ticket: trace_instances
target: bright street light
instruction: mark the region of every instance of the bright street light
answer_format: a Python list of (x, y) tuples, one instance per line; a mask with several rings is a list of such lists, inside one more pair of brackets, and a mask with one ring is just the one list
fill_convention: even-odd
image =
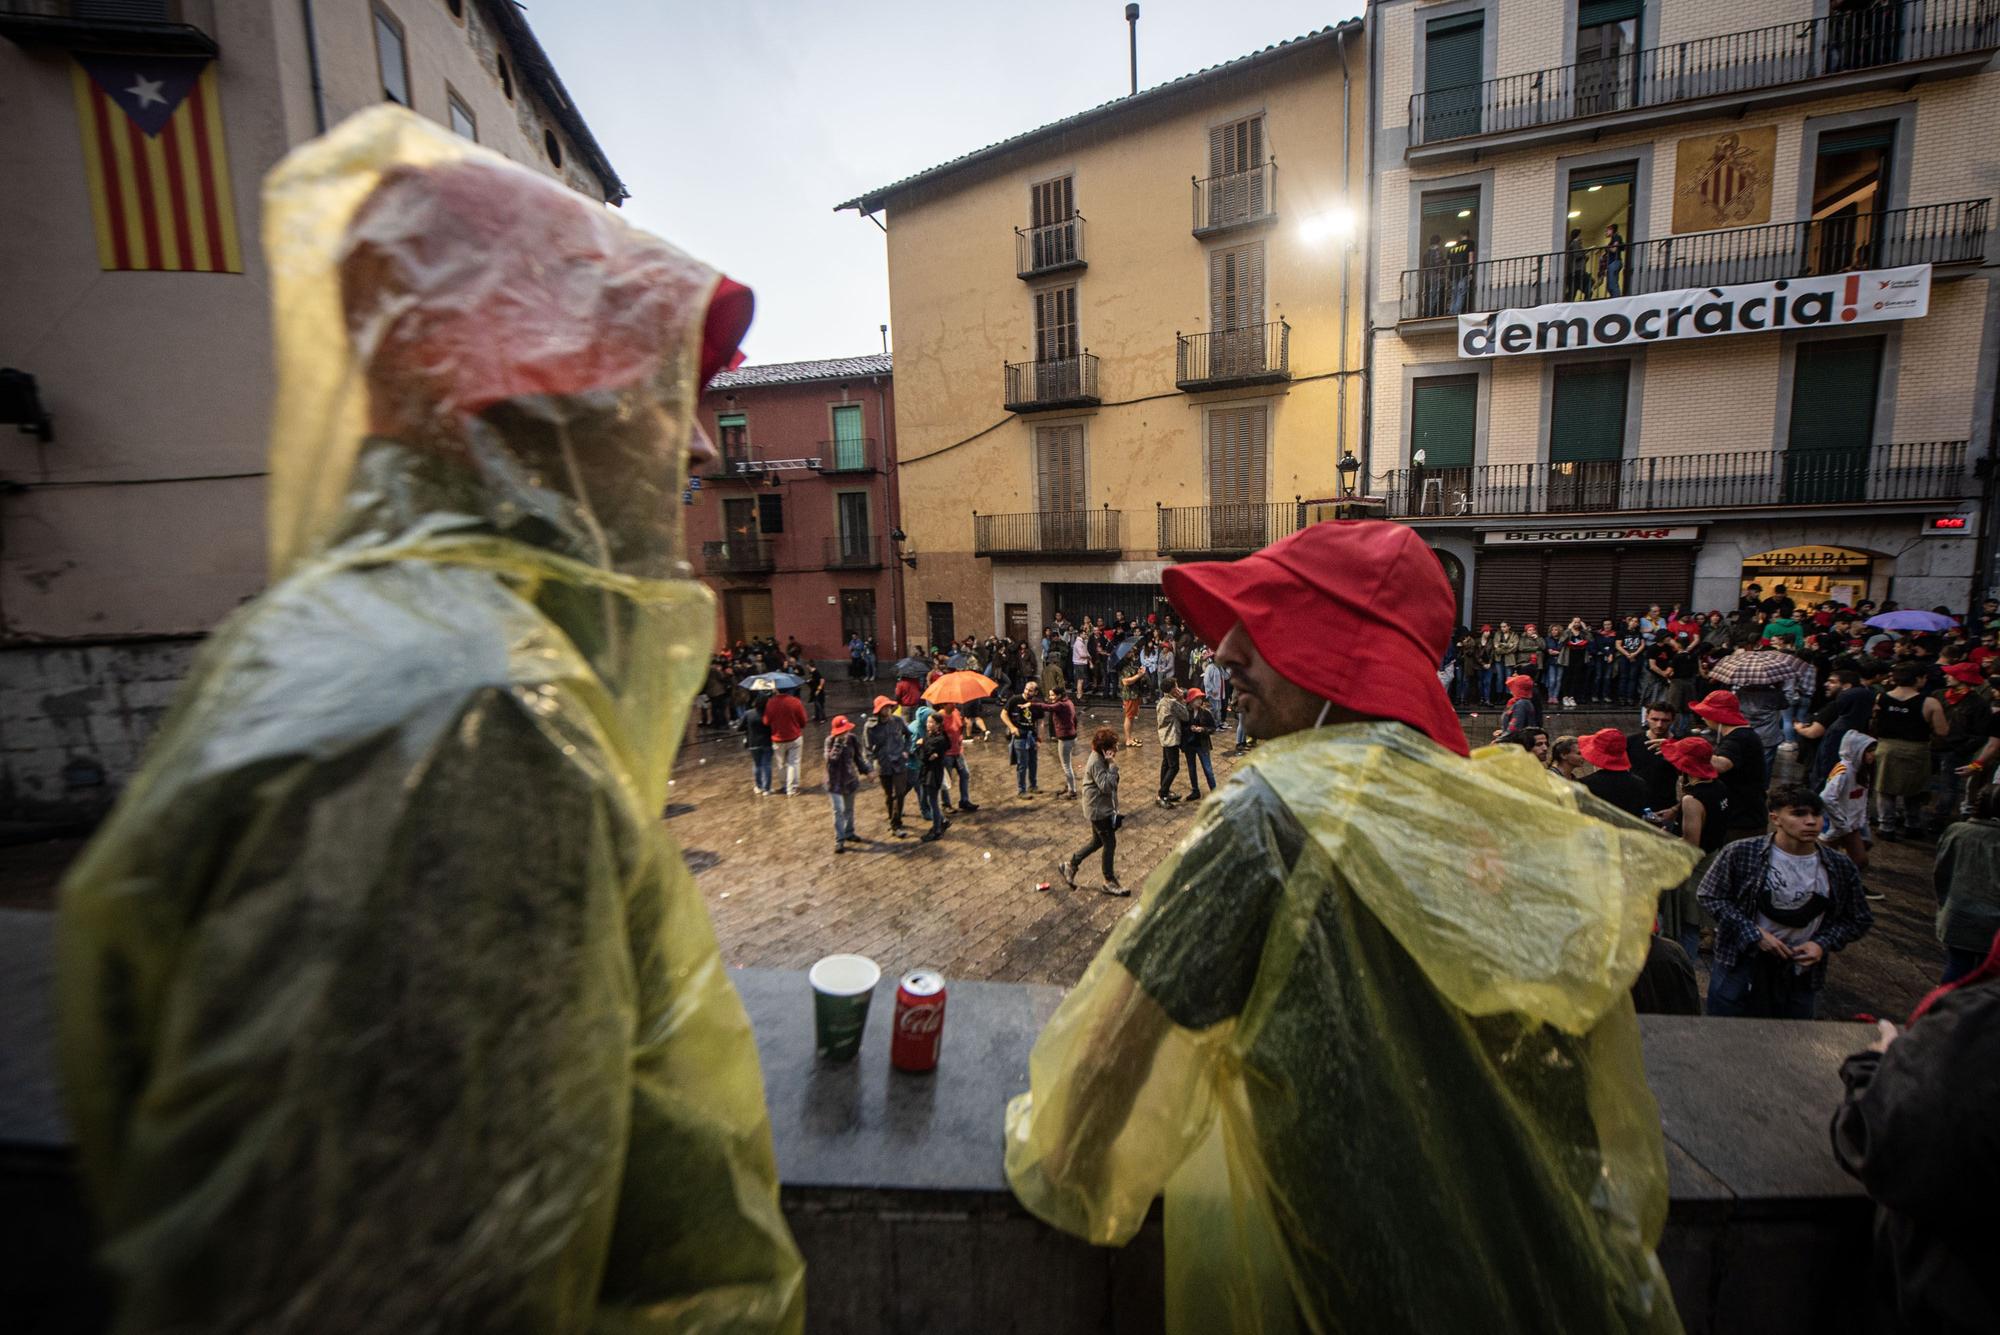
[(1355, 212), (1351, 208), (1339, 207), (1307, 219), (1302, 225), (1302, 232), (1306, 240), (1315, 243), (1339, 239), (1351, 239), (1355, 234), (1357, 223)]

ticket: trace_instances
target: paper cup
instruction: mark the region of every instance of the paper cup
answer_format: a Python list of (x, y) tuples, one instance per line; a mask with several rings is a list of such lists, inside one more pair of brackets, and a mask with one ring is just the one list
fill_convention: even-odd
[(851, 1060), (858, 1053), (874, 988), (882, 975), (877, 963), (861, 955), (839, 954), (824, 957), (812, 966), (808, 976), (814, 995), (816, 1050), (820, 1057), (837, 1061)]

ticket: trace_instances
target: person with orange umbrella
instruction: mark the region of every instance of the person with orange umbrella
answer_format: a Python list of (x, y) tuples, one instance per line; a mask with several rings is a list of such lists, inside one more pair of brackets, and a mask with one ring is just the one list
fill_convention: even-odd
[(964, 745), (967, 716), (961, 714), (961, 705), (991, 696), (997, 684), (983, 673), (967, 670), (946, 673), (931, 684), (923, 693), (923, 699), (937, 706), (940, 725), (948, 740), (945, 762), (946, 782), (953, 771), (957, 774), (959, 786), (959, 808), (968, 813), (980, 810), (969, 798), (970, 774), (964, 758)]

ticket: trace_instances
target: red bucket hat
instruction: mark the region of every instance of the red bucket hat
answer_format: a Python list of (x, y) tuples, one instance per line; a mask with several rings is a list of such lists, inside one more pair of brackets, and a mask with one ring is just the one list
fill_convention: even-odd
[(1741, 712), (1740, 703), (1734, 692), (1726, 690), (1716, 690), (1690, 706), (1691, 711), (1710, 722), (1735, 726), (1747, 726), (1749, 722)]
[(1719, 773), (1710, 762), (1713, 754), (1713, 747), (1705, 738), (1690, 737), (1682, 739), (1674, 739), (1663, 742), (1660, 749), (1661, 756), (1682, 773), (1698, 780), (1713, 780), (1719, 777)]
[(1351, 520), (1316, 523), (1241, 560), (1170, 567), (1162, 576), (1165, 595), (1203, 641), (1217, 645), (1240, 622), (1259, 653), (1286, 680), (1345, 709), (1405, 723), (1458, 755), (1469, 754), (1462, 728), (1436, 673), (1452, 630), (1456, 602), (1439, 560), (1412, 528), (1384, 521)]
[(1967, 685), (1983, 685), (1984, 677), (1979, 668), (1968, 662), (1958, 662), (1944, 666), (1941, 670), (1946, 677)]
[(1614, 771), (1629, 771), (1631, 767), (1625, 736), (1614, 728), (1606, 728), (1578, 738), (1578, 747), (1585, 760), (1598, 769)]
[(879, 714), (883, 709), (896, 707), (897, 703), (894, 699), (886, 695), (879, 695), (874, 698), (870, 712)]
[(829, 732), (832, 737), (841, 736), (854, 730), (854, 724), (844, 715), (834, 716), (831, 722)]

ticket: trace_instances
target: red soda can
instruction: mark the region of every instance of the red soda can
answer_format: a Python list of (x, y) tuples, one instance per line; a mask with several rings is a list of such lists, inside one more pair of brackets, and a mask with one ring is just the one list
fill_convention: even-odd
[(947, 992), (942, 974), (931, 970), (919, 970), (902, 977), (897, 993), (891, 1053), (892, 1067), (905, 1072), (930, 1072), (937, 1066), (942, 1037)]

